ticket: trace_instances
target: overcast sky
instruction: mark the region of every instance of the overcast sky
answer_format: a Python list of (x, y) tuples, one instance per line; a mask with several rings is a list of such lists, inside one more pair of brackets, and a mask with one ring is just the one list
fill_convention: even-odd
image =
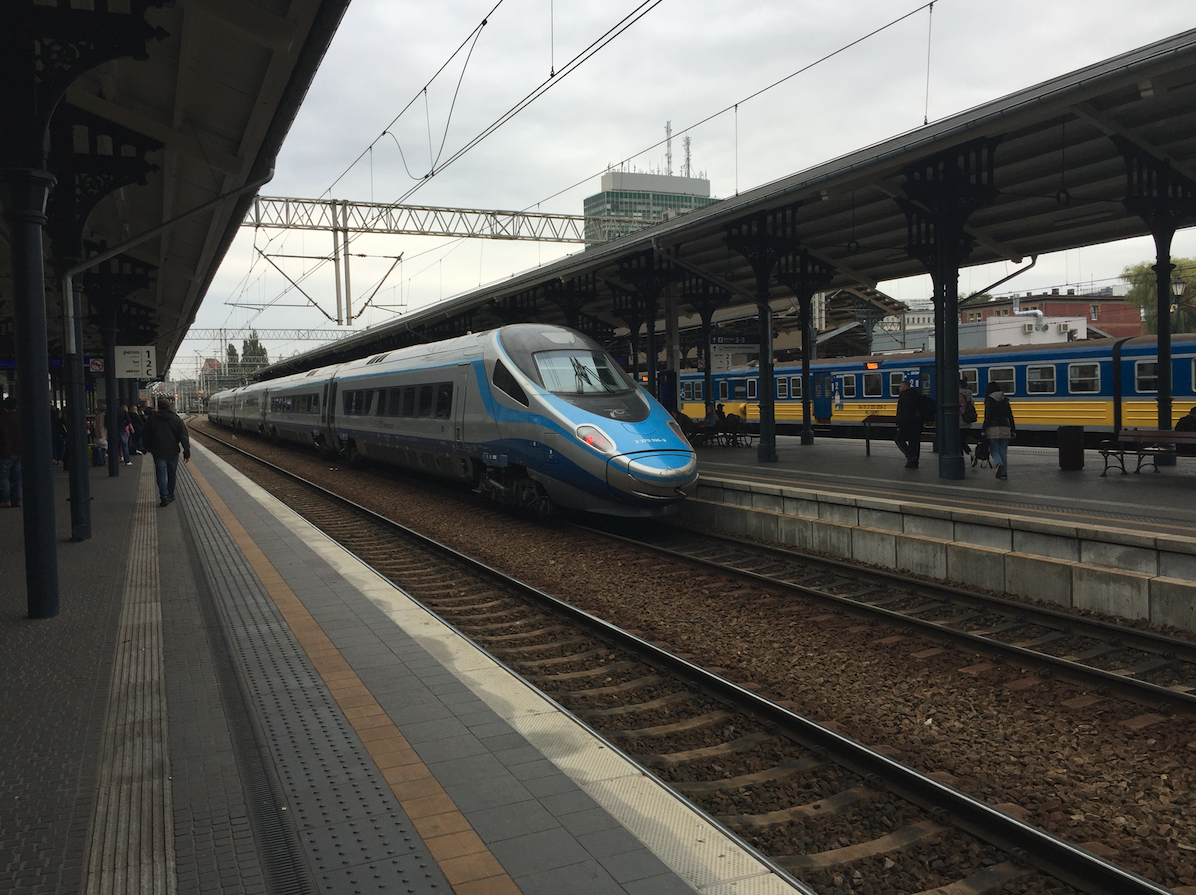
[[(681, 173), (683, 134), (690, 136), (692, 167), (711, 181), (712, 196), (727, 197), (876, 142), (1002, 96), (1196, 26), (1192, 0), (936, 0), (932, 15), (914, 0), (665, 0), (485, 141), (425, 182), (409, 203), (485, 209), (529, 209), (578, 214), (607, 166), (625, 161), (642, 171), (665, 167), (664, 127), (673, 123), (673, 173)], [(498, 0), (353, 0), (294, 123), (264, 195), (393, 202), (423, 180), (436, 156), (442, 162), (641, 4), (637, 0), (501, 0), (465, 60), (468, 44), (422, 94), (421, 89), (493, 8)], [(331, 253), (328, 234), (243, 230), (226, 257), (198, 314), (196, 328), (330, 328), (330, 337), (345, 335), (579, 250), (578, 246), (403, 237), (360, 237), (352, 246), (352, 282), (356, 308), (378, 290), (352, 330), (332, 327), (324, 313), (336, 315), (331, 266), (302, 258), (274, 258), (323, 308), (302, 307), (307, 300), (255, 252), (255, 245), (272, 255), (320, 256)], [(1014, 282), (1018, 290), (1114, 283), (1124, 266), (1154, 256), (1149, 238), (1043, 256), (1035, 269)], [(762, 88), (912, 12), (909, 17), (723, 115), (693, 126)], [(192, 376), (199, 358), (222, 351), (213, 339), (187, 339), (174, 362), (174, 377)], [(960, 291), (979, 288), (1015, 269), (1002, 264), (971, 268), (961, 273)], [(905, 301), (929, 296), (927, 276), (883, 283), (879, 288)], [(273, 361), (318, 343), (263, 340)], [(1176, 235), (1174, 255), (1196, 256), (1196, 229)], [(399, 252), (404, 260), (383, 279)]]

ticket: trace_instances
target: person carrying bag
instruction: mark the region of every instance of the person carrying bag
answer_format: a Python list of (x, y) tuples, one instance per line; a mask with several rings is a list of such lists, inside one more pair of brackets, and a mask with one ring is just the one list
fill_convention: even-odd
[(996, 466), (996, 478), (1003, 480), (1007, 479), (1007, 449), (1009, 441), (1016, 437), (1016, 425), (1009, 400), (997, 382), (989, 382), (986, 390), (984, 423), (981, 430), (988, 443), (992, 461)]

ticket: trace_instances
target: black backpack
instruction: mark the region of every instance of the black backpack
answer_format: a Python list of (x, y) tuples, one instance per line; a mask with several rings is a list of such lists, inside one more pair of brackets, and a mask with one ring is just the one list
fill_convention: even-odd
[(978, 414), (974, 400), (969, 396), (966, 403), (961, 410), (961, 420), (966, 423), (975, 423), (978, 419)]

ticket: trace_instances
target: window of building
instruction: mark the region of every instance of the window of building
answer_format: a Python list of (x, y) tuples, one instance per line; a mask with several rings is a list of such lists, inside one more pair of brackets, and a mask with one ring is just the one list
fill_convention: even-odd
[(1135, 366), (1135, 386), (1138, 393), (1158, 392), (1158, 361), (1136, 361)]
[(781, 377), (776, 380), (776, 398), (779, 400), (787, 400), (789, 396), (789, 382), (787, 378)]
[(1007, 395), (1011, 395), (1015, 393), (1015, 375), (1013, 367), (1002, 367), (998, 368), (994, 367), (989, 370), (988, 382), (996, 382), (1002, 391)]
[(1028, 366), (1026, 372), (1027, 394), (1054, 394), (1056, 390), (1056, 383), (1055, 366)]
[(1099, 316), (1099, 305), (1090, 305), (1090, 319), (1094, 321), (1098, 320)]
[(1074, 394), (1093, 393), (1100, 392), (1100, 372), (1098, 363), (1083, 363), (1081, 364), (1070, 364), (1068, 370), (1069, 392)]
[(843, 398), (856, 398), (856, 378), (855, 374), (843, 374), (842, 381)]
[(882, 391), (883, 375), (878, 372), (863, 373), (863, 395), (865, 398), (872, 397), (882, 397)]

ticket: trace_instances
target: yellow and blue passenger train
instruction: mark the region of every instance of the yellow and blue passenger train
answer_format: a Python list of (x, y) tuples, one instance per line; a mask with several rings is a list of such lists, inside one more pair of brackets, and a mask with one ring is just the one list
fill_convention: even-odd
[[(997, 382), (1012, 402), (1020, 433), (1055, 432), (1060, 425), (1080, 425), (1097, 432), (1135, 426), (1152, 428), (1157, 425), (1158, 365), (1157, 340), (1153, 335), (1128, 339), (1112, 339), (960, 350), (959, 369), (979, 403), (990, 382)], [(815, 422), (847, 435), (870, 415), (894, 415), (899, 382), (908, 378), (929, 395), (938, 397), (933, 352), (811, 360), (811, 412)], [(687, 371), (680, 376), (680, 407), (687, 416), (702, 420), (706, 401), (713, 401), (749, 423), (759, 422), (759, 373), (754, 367), (712, 374), (713, 394), (707, 397), (703, 372)], [(1196, 404), (1196, 334), (1180, 334), (1172, 337), (1172, 423)], [(802, 384), (800, 364), (779, 363), (774, 366), (777, 432), (793, 434), (802, 423)]]

